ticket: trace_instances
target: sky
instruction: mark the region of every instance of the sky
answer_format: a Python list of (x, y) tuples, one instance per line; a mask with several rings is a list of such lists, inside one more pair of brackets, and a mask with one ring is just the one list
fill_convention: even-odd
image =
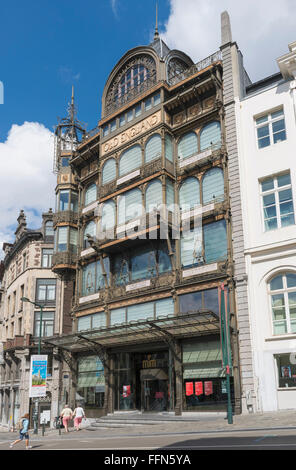
[[(133, 47), (149, 44), (153, 38), (155, 23), (155, 10), (156, 0), (52, 0), (35, 1), (10, 0), (1, 4), (0, 19), (0, 80), (4, 88), (4, 102), (0, 107), (0, 260), (3, 256), (1, 249), (3, 241), (12, 242), (20, 209), (25, 209), (29, 229), (41, 226), (41, 213), (54, 206), (54, 191), (56, 178), (52, 171), (53, 163), (53, 131), (59, 117), (65, 117), (73, 84), (79, 120), (85, 123), (88, 131), (96, 126), (100, 118), (102, 92), (108, 76), (123, 54)], [(162, 38), (170, 48), (183, 50), (196, 62), (205, 58), (220, 48), (220, 15), (225, 10), (229, 11), (233, 36), (243, 54), (246, 69), (253, 82), (277, 72), (276, 58), (288, 52), (288, 44), (296, 39), (296, 17), (295, 0), (158, 0), (158, 27)]]

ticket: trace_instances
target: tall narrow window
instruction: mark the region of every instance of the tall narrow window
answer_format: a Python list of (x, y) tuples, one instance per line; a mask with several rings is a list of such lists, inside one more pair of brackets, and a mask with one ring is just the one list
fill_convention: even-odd
[(59, 211), (65, 211), (69, 210), (69, 201), (70, 191), (68, 190), (61, 190), (59, 194)]
[(178, 156), (180, 159), (184, 159), (189, 157), (193, 155), (198, 152), (198, 142), (197, 135), (193, 132), (189, 132), (191, 133), (186, 134), (182, 137), (181, 138), (178, 144)]
[(269, 294), (271, 298), (271, 302), (273, 325), (273, 333), (276, 335), (288, 333), (296, 333), (296, 274), (292, 273), (283, 273), (285, 274), (278, 275), (271, 280), (268, 285)]
[(227, 257), (227, 244), (226, 223), (224, 219), (217, 222), (206, 224), (203, 228), (204, 246), (205, 262), (210, 263), (226, 259)]
[(116, 209), (114, 201), (108, 201), (101, 206), (101, 231), (105, 231), (114, 227), (115, 225), (115, 217)]
[(210, 202), (220, 202), (224, 200), (224, 181), (223, 170), (220, 168), (212, 168), (205, 173), (203, 179), (202, 184), (203, 204), (206, 204)]
[(145, 163), (146, 163), (161, 157), (161, 138), (159, 134), (155, 134), (157, 135), (154, 135), (147, 141), (145, 149)]
[(155, 180), (148, 185), (146, 191), (145, 196), (146, 212), (149, 212), (158, 207), (162, 204), (162, 184), (160, 180)]
[(142, 159), (141, 148), (139, 145), (135, 145), (129, 149), (124, 152), (121, 156), (119, 163), (119, 175), (121, 176), (127, 174), (133, 170), (140, 167), (142, 164)]
[(165, 158), (170, 161), (173, 162), (173, 142), (172, 137), (168, 134), (166, 134), (165, 137)]
[(67, 251), (68, 233), (68, 227), (59, 227), (58, 229), (58, 233), (57, 248), (59, 252), (62, 252)]
[(42, 249), (42, 267), (49, 268), (51, 267), (52, 263), (52, 261), (53, 249)]
[(84, 230), (83, 247), (84, 248), (88, 248), (90, 245), (87, 235), (90, 235), (91, 237), (95, 237), (96, 233), (96, 224), (93, 220), (86, 225), (86, 226)]
[(97, 200), (97, 189), (96, 184), (92, 184), (88, 186), (85, 192), (85, 206)]
[(125, 195), (119, 197), (118, 208), (118, 223), (121, 224), (133, 219), (142, 215), (142, 193), (140, 189), (136, 188), (125, 193)]
[(261, 194), (263, 207), (264, 225), (265, 231), (267, 231), (295, 224), (293, 200), (290, 172), (268, 178), (261, 181)]
[(200, 150), (202, 151), (210, 147), (219, 148), (221, 144), (221, 127), (219, 122), (218, 121), (214, 121), (204, 126), (200, 134)]
[(182, 211), (190, 210), (199, 205), (200, 203), (200, 189), (199, 180), (194, 177), (187, 177), (183, 182), (180, 187), (179, 192), (179, 201), (180, 207)]
[(103, 167), (102, 174), (102, 184), (105, 184), (115, 179), (116, 177), (116, 164), (115, 159), (108, 159), (105, 163)]
[(286, 140), (285, 120), (284, 115), (283, 108), (274, 112), (270, 112), (256, 119), (255, 122), (257, 137), (258, 148), (260, 149), (276, 143), (282, 141)]

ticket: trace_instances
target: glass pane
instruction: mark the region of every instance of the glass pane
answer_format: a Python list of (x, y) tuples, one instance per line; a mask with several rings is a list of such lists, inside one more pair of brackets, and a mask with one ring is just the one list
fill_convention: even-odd
[(284, 306), (284, 294), (275, 294), (277, 295), (272, 295), (272, 305), (274, 308), (278, 308)]
[(287, 201), (292, 200), (292, 190), (290, 189), (285, 190), (279, 191), (279, 200), (280, 202), (284, 202)]
[(116, 131), (116, 120), (115, 120), (111, 122), (110, 127), (112, 133), (115, 129)]
[(71, 210), (75, 212), (79, 211), (78, 210), (78, 194), (73, 192), (71, 194)]
[(152, 107), (152, 102), (151, 98), (150, 98), (146, 100), (145, 103), (145, 109), (146, 111), (151, 109)]
[(273, 133), (274, 143), (275, 143), (286, 140), (286, 132), (284, 131), (280, 131), (282, 132), (278, 132), (274, 134)]
[(291, 333), (296, 333), (296, 321), (291, 321), (290, 325), (291, 323)]
[(281, 175), (277, 177), (277, 182), (279, 187), (287, 185), (292, 183), (291, 182), (290, 173), (286, 173), (286, 174)]
[(285, 123), (284, 119), (282, 119), (278, 121), (272, 123), (272, 128), (274, 133), (285, 130)]
[(276, 277), (270, 281), (270, 290), (278, 290), (283, 289), (283, 279), (281, 275)]
[(267, 179), (263, 181), (262, 180), (261, 187), (263, 192), (266, 191), (273, 189), (274, 189), (274, 182), (273, 178), (268, 178), (270, 179)]
[(272, 194), (271, 194), (264, 196), (263, 197), (263, 201), (264, 207), (274, 204), (275, 204), (275, 196), (273, 192)]
[(141, 105), (139, 105), (135, 107), (135, 117), (138, 117), (141, 113)]
[(48, 286), (47, 293), (47, 300), (55, 300), (55, 286)]
[(264, 218), (268, 219), (276, 217), (276, 209), (275, 205), (273, 206), (271, 206), (264, 208)]
[(38, 300), (46, 300), (46, 286), (39, 286), (38, 289)]
[(69, 206), (69, 191), (61, 191), (60, 194), (60, 205), (59, 210), (62, 211), (68, 210)]
[(259, 148), (263, 148), (269, 146), (270, 144), (270, 138), (268, 137), (264, 137), (266, 138), (259, 139), (258, 142), (258, 146)]
[(274, 323), (274, 334), (283, 334), (287, 333), (287, 331), (286, 322), (277, 322), (279, 323)]
[(271, 219), (265, 220), (265, 229), (266, 231), (270, 230), (277, 229), (277, 220), (278, 219), (275, 218)]
[(286, 317), (285, 313), (285, 309), (283, 308), (279, 308), (281, 309), (273, 309), (273, 318), (275, 321), (280, 320), (284, 320)]
[(280, 204), (280, 214), (283, 215), (287, 215), (293, 213), (293, 202), (288, 202)]
[(154, 98), (154, 106), (158, 105), (160, 102), (160, 93), (159, 93), (155, 95)]
[(265, 126), (264, 126), (257, 128), (257, 133), (258, 139), (269, 136), (269, 126), (267, 125)]
[(257, 125), (267, 121), (268, 119), (268, 115), (265, 115), (261, 117), (257, 119), (256, 118), (256, 123)]
[(287, 282), (287, 286), (288, 288), (295, 287), (296, 287), (296, 274), (294, 274), (290, 273), (292, 274), (287, 274), (286, 276)]
[(274, 119), (283, 115), (284, 113), (283, 114), (283, 109), (276, 111), (275, 112), (271, 114), (271, 118)]
[(294, 214), (293, 214), (286, 216), (282, 216), (281, 219), (281, 226), (283, 227), (287, 226), (292, 225), (295, 223), (294, 218)]
[(289, 293), (288, 294), (288, 300), (290, 308), (290, 312), (291, 311), (291, 307), (295, 305), (296, 308), (296, 292), (291, 292)]

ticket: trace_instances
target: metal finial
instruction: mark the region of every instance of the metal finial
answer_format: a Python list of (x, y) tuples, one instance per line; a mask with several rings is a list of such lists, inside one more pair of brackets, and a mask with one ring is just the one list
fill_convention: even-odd
[(155, 29), (154, 40), (158, 39), (159, 38), (158, 25), (158, 4), (156, 1), (156, 20)]

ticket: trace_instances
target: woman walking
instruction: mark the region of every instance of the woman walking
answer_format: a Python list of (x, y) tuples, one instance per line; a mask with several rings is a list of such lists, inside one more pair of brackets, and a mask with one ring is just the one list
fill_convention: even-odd
[(32, 446), (29, 446), (29, 435), (28, 431), (29, 425), (29, 415), (27, 412), (21, 419), (21, 428), (19, 432), (19, 439), (16, 440), (10, 444), (10, 448), (11, 448), (15, 445), (20, 442), (25, 438), (26, 447), (26, 451), (27, 450), (32, 448)]
[(68, 428), (69, 426), (69, 421), (72, 419), (73, 413), (72, 409), (66, 404), (63, 409), (61, 413), (62, 421), (63, 419), (63, 424), (65, 428), (65, 432), (69, 432)]
[(76, 431), (78, 431), (82, 428), (80, 428), (81, 421), (82, 423), (82, 418), (85, 418), (85, 414), (83, 409), (82, 407), (78, 405), (75, 409), (73, 414), (74, 420), (74, 425), (76, 429)]

